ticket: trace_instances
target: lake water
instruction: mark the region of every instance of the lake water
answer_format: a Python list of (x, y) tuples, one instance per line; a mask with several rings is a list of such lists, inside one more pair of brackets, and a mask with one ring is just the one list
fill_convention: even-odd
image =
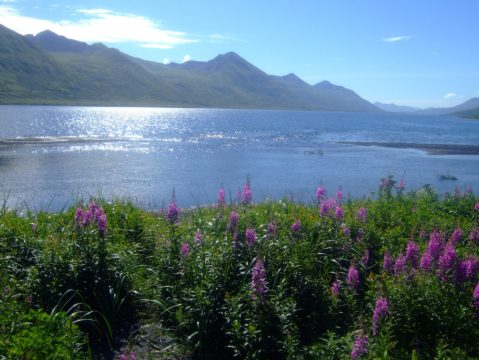
[[(8, 199), (8, 205), (40, 209), (59, 210), (79, 197), (100, 194), (108, 198), (115, 197), (129, 198), (145, 208), (159, 208), (168, 203), (174, 189), (179, 206), (185, 207), (214, 203), (221, 184), (233, 199), (249, 174), (255, 201), (292, 195), (299, 201), (311, 201), (318, 184), (323, 184), (331, 193), (342, 187), (344, 193), (359, 197), (369, 195), (377, 190), (380, 178), (392, 174), (398, 179), (404, 177), (408, 191), (430, 183), (439, 193), (453, 192), (456, 185), (463, 189), (470, 185), (476, 193), (479, 188), (479, 155), (430, 155), (420, 150), (357, 146), (339, 142), (392, 142), (479, 145), (479, 122), (451, 117), (429, 117), (408, 115), (246, 110), (70, 107), (14, 106), (0, 106), (0, 195)], [(440, 181), (440, 175), (454, 175), (458, 181)]]

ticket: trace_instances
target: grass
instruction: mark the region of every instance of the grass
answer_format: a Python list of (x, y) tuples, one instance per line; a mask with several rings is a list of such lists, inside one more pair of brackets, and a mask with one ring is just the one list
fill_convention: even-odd
[[(72, 208), (60, 213), (23, 213), (3, 208), (0, 217), (0, 353), (10, 359), (125, 358), (133, 351), (137, 358), (151, 358), (330, 359), (352, 358), (353, 343), (357, 345), (353, 357), (398, 359), (475, 358), (479, 356), (478, 334), (479, 290), (476, 286), (479, 236), (475, 194), (469, 193), (441, 196), (428, 189), (406, 194), (389, 178), (383, 181), (378, 198), (344, 199), (337, 195), (302, 204), (284, 200), (252, 204), (247, 197), (234, 203), (175, 212), (175, 207), (157, 212), (148, 212), (122, 201), (79, 204), (83, 211)], [(386, 299), (387, 311), (375, 309), (379, 298)], [(385, 251), (392, 256), (391, 266), (385, 260)], [(107, 219), (106, 231), (98, 223)], [(359, 347), (366, 337), (368, 346)]]

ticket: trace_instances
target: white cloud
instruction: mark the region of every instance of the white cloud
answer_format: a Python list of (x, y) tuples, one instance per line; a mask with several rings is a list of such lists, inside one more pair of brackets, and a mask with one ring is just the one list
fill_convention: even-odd
[(188, 54), (184, 56), (182, 62), (183, 63), (187, 62), (193, 59), (192, 58), (189, 54)]
[(457, 94), (453, 93), (449, 93), (445, 95), (444, 98), (447, 99), (452, 98), (457, 96)]
[(409, 39), (413, 37), (410, 35), (406, 35), (408, 36), (399, 36), (384, 38), (383, 41), (388, 42), (396, 42)]
[(140, 46), (144, 48), (161, 49), (170, 49), (174, 46), (173, 45), (157, 43), (147, 43), (145, 44), (141, 44)]
[(175, 46), (196, 42), (189, 35), (183, 32), (163, 29), (156, 22), (149, 18), (133, 14), (116, 12), (106, 9), (79, 9), (76, 14), (80, 14), (80, 18), (75, 20), (65, 20), (55, 21), (24, 16), (11, 6), (0, 6), (0, 23), (21, 34), (35, 34), (47, 29), (66, 37), (90, 43), (94, 42), (117, 43), (136, 43), (143, 47), (164, 48), (171, 48)]
[(0, 3), (15, 3), (19, 0), (0, 0)]
[(227, 35), (216, 33), (212, 33), (214, 34), (211, 34), (206, 37), (207, 41), (211, 42), (212, 43), (225, 43), (233, 41), (238, 42), (244, 42), (244, 40), (242, 37), (234, 35)]
[(167, 65), (168, 64), (171, 62), (170, 59), (166, 58), (163, 59), (163, 64)]

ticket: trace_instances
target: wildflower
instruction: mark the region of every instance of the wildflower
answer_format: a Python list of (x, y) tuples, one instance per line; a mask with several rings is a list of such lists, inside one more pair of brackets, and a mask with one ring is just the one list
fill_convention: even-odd
[(357, 290), (359, 285), (359, 274), (358, 272), (353, 265), (351, 265), (348, 272), (346, 280), (348, 285), (354, 290)]
[(202, 238), (203, 236), (201, 232), (199, 231), (197, 231), (195, 235), (194, 241), (196, 246), (200, 246), (202, 243)]
[(373, 331), (373, 335), (376, 336), (377, 334), (378, 327), (379, 323), (379, 321), (383, 320), (387, 315), (388, 311), (388, 302), (387, 298), (386, 298), (381, 297), (376, 300), (375, 310), (374, 308), (373, 317), (373, 325), (372, 323)]
[(430, 235), (430, 239), (428, 245), (428, 250), (433, 259), (437, 259), (441, 251), (442, 247), (442, 237), (443, 237), (441, 233), (435, 230)]
[(119, 360), (136, 360), (135, 353), (132, 351), (127, 351), (119, 355)]
[(330, 197), (329, 201), (329, 205), (328, 203), (330, 209), (333, 210), (336, 206), (337, 205), (336, 201), (334, 197)]
[(466, 278), (469, 279), (473, 279), (477, 274), (479, 270), (479, 263), (477, 258), (475, 257), (470, 257), (465, 260), (464, 260), (466, 272)]
[(340, 188), (337, 192), (337, 196), (336, 196), (338, 203), (341, 203), (343, 199), (343, 193)]
[(291, 226), (291, 232), (294, 234), (296, 234), (300, 232), (301, 228), (301, 222), (299, 219), (295, 221)]
[(419, 237), (422, 239), (426, 239), (427, 235), (427, 232), (423, 229), (421, 229), (419, 233)]
[(329, 213), (330, 209), (329, 203), (328, 201), (323, 199), (320, 205), (320, 213), (321, 217), (324, 217)]
[(338, 281), (336, 280), (335, 280), (332, 285), (331, 288), (331, 292), (334, 297), (338, 297), (340, 293), (340, 285)]
[(107, 217), (102, 208), (101, 207), (101, 211), (98, 216), (97, 220), (98, 230), (100, 234), (100, 235), (104, 236), (106, 234), (107, 226)]
[(342, 207), (341, 206), (337, 206), (335, 211), (335, 215), (336, 219), (341, 220), (342, 220), (344, 215), (344, 211)]
[(238, 238), (238, 234), (236, 230), (235, 230), (233, 234), (233, 250), (234, 250), (238, 249), (239, 245)]
[(380, 189), (383, 189), (387, 191), (391, 191), (390, 190), (394, 184), (394, 183), (391, 176), (387, 177), (389, 178), (382, 178), (381, 181), (380, 185)]
[(469, 237), (470, 241), (475, 242), (479, 241), (479, 228), (474, 228), (476, 229), (471, 229)]
[(246, 239), (248, 247), (253, 247), (256, 241), (257, 237), (255, 230), (252, 228), (247, 228), (245, 234)]
[(265, 277), (265, 269), (263, 261), (261, 259), (257, 259), (254, 267), (252, 271), (251, 284), (252, 296), (254, 300), (260, 298), (264, 295), (267, 290), (267, 283)]
[(479, 308), (479, 282), (475, 287), (473, 293), (473, 305), (475, 308)]
[(404, 273), (405, 269), (406, 262), (406, 258), (404, 255), (400, 254), (399, 254), (396, 259), (394, 266), (394, 274), (397, 276), (403, 273)]
[(267, 230), (267, 234), (270, 236), (275, 236), (277, 232), (277, 224), (274, 222), (272, 222), (268, 224)]
[(325, 200), (326, 194), (326, 189), (325, 191), (324, 187), (321, 186), (317, 188), (316, 193), (316, 198), (319, 204), (324, 198)]
[(350, 229), (346, 224), (342, 224), (341, 226), (344, 236), (349, 237), (350, 235)]
[(405, 188), (405, 182), (404, 178), (401, 178), (400, 182), (399, 183), (396, 188), (396, 189), (400, 194)]
[(217, 199), (218, 207), (220, 208), (224, 206), (225, 202), (225, 192), (224, 188), (220, 188), (220, 191), (219, 189)]
[(451, 242), (455, 245), (461, 241), (463, 234), (462, 229), (458, 228), (456, 228), (453, 233), (451, 237)]
[(355, 360), (368, 353), (367, 346), (368, 348), (368, 337), (366, 336), (356, 336), (355, 339), (352, 349), (351, 354), (351, 359)]
[(457, 262), (455, 273), (455, 280), (457, 284), (463, 283), (466, 279), (467, 265), (466, 260), (462, 260)]
[(474, 207), (474, 212), (479, 212), (479, 202), (475, 204)]
[(177, 221), (178, 217), (178, 210), (177, 206), (176, 201), (173, 200), (170, 204), (167, 213), (167, 218), (169, 222), (173, 224), (174, 223)]
[(387, 250), (384, 252), (383, 263), (383, 267), (384, 271), (389, 272), (391, 271), (392, 265), (393, 260), (389, 252)]
[(180, 253), (182, 257), (187, 257), (190, 253), (190, 247), (188, 243), (182, 243), (181, 246)]
[(83, 224), (83, 211), (81, 207), (79, 207), (76, 209), (74, 221), (76, 226), (82, 226)]
[(234, 231), (236, 228), (238, 224), (238, 222), (239, 216), (237, 212), (233, 211), (232, 211), (229, 216), (229, 223), (228, 228), (230, 231)]
[(358, 221), (365, 222), (367, 218), (367, 209), (363, 207), (360, 207), (357, 212), (356, 217)]
[(252, 203), (252, 193), (249, 181), (247, 181), (247, 182), (244, 186), (242, 197), (241, 199), (243, 204), (247, 205)]
[(447, 273), (453, 270), (456, 258), (456, 252), (453, 243), (449, 243), (445, 246), (443, 254), (439, 257), (439, 259), (438, 263), (440, 275), (443, 280), (446, 280)]
[(37, 224), (35, 223), (31, 223), (31, 227), (33, 233), (34, 232), (37, 230)]
[(413, 268), (416, 268), (418, 264), (419, 252), (419, 248), (417, 243), (410, 241), (407, 243), (406, 256), (405, 261), (411, 263), (411, 264)]
[(364, 265), (367, 266), (369, 262), (370, 257), (370, 253), (369, 249), (365, 249), (364, 254), (361, 260)]
[(420, 269), (424, 271), (425, 272), (429, 272), (431, 269), (433, 259), (429, 251), (427, 250), (426, 250), (421, 257), (420, 262)]

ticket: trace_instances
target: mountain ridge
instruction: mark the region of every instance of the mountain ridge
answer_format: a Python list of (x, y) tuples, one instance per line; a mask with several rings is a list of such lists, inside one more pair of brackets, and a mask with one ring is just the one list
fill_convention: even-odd
[(381, 111), (351, 90), (328, 82), (320, 86), (312, 86), (292, 73), (282, 76), (269, 75), (234, 52), (222, 53), (208, 61), (190, 61), (180, 64), (176, 63), (162, 64), (137, 58), (101, 44), (89, 44), (66, 38), (47, 29), (35, 35), (21, 35), (0, 25), (0, 75), (0, 103), (39, 104), (158, 106), (240, 108), (376, 112)]

